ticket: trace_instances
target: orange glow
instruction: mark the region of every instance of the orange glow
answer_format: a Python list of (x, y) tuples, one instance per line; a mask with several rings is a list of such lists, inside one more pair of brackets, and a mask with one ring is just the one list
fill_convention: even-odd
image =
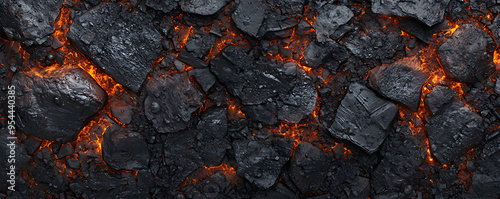
[(402, 30), (401, 31), (401, 36), (408, 38), (412, 38), (413, 36)]
[(456, 23), (454, 24), (450, 22), (447, 24), (452, 28), (448, 29), (450, 30), (446, 32), (446, 34), (451, 35), (460, 27), (460, 25)]
[(282, 122), (279, 127), (275, 127), (270, 130), (275, 134), (280, 134), (286, 138), (290, 138), (294, 140), (295, 146), (302, 142), (311, 142), (317, 139), (317, 135), (318, 131), (317, 129), (313, 129), (310, 124), (299, 124), (283, 121)]
[(232, 167), (226, 164), (222, 164), (218, 166), (214, 166), (210, 167), (204, 166), (199, 170), (193, 173), (195, 175), (191, 175), (194, 177), (190, 177), (186, 178), (184, 182), (180, 187), (185, 187), (189, 185), (193, 185), (208, 178), (212, 175), (216, 173), (221, 173), (227, 177), (226, 179), (234, 183), (235, 184), (237, 183), (236, 174), (236, 170)]

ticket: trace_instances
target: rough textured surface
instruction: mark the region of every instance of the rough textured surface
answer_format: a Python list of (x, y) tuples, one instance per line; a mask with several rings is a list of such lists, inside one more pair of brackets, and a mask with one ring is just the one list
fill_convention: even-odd
[(175, 132), (186, 128), (188, 123), (191, 119), (192, 113), (198, 109), (202, 104), (203, 95), (194, 85), (190, 80), (186, 74), (173, 74), (173, 76), (166, 74), (164, 75), (154, 74), (152, 78), (148, 81), (143, 94), (145, 107), (145, 113), (148, 119), (152, 122), (154, 127), (161, 133), (171, 132)]
[(59, 0), (42, 1), (12, 0), (5, 0), (0, 2), (0, 33), (10, 40), (17, 40), (29, 46), (34, 44), (38, 45), (43, 43), (47, 40), (49, 35), (53, 33), (55, 29), (54, 24), (62, 6), (63, 1)]
[(449, 0), (372, 0), (372, 11), (375, 13), (385, 15), (395, 15), (403, 17), (412, 17), (417, 19), (423, 22), (428, 26), (432, 26), (443, 21), (444, 17), (445, 10)]
[(308, 67), (314, 68), (318, 68), (323, 62), (328, 55), (331, 54), (336, 43), (336, 42), (330, 39), (325, 39), (325, 42), (320, 42), (314, 41), (309, 43), (304, 49), (304, 56), (302, 60), (301, 59), (301, 63)]
[(17, 88), (16, 123), (20, 131), (25, 134), (34, 136), (41, 139), (64, 142), (69, 142), (76, 139), (87, 118), (101, 110), (106, 102), (107, 94), (97, 83), (92, 77), (80, 68), (68, 66), (61, 67), (63, 68), (54, 67), (42, 69), (33, 69), (27, 72), (19, 71), (14, 77), (11, 84)]
[(147, 169), (150, 157), (150, 155), (145, 138), (139, 133), (131, 131), (117, 125), (114, 125), (107, 128), (103, 136), (102, 147), (102, 156), (104, 161), (112, 168), (116, 170), (132, 170), (136, 171), (142, 169)]
[(162, 38), (160, 34), (152, 25), (152, 18), (148, 15), (138, 11), (127, 11), (129, 7), (120, 4), (102, 3), (76, 19), (72, 23), (67, 35), (71, 42), (84, 54), (100, 68), (102, 69), (115, 80), (126, 87), (135, 92), (139, 90), (146, 77), (152, 68), (151, 64), (159, 57), (161, 48), (160, 41)]
[(239, 0), (237, 9), (232, 13), (232, 19), (238, 28), (244, 32), (254, 37), (258, 37), (258, 32), (264, 20), (266, 10), (268, 9), (266, 5), (259, 0)]
[(161, 0), (144, 0), (140, 1), (143, 2), (149, 7), (153, 9), (163, 11), (161, 12), (167, 13), (171, 12), (173, 9), (177, 7), (180, 0), (167, 0), (169, 1)]
[(350, 85), (348, 92), (342, 101), (340, 106), (337, 111), (334, 122), (329, 129), (332, 135), (338, 138), (348, 140), (370, 153), (375, 152), (385, 139), (385, 131), (389, 126), (394, 118), (398, 110), (397, 106), (387, 100), (380, 98), (370, 89), (360, 84), (356, 83)]
[(332, 34), (342, 25), (347, 23), (354, 15), (352, 11), (348, 7), (344, 6), (338, 6), (327, 4), (320, 9), (316, 18), (314, 22), (313, 27), (316, 31), (317, 40), (321, 42), (326, 41), (330, 36)]
[(279, 13), (286, 15), (290, 15), (296, 18), (300, 18), (302, 14), (304, 8), (305, 0), (285, 0), (287, 1), (281, 0), (265, 0), (266, 3), (272, 6), (277, 7), (279, 8), (281, 12)]
[(424, 104), (426, 109), (431, 116), (440, 112), (449, 104), (452, 102), (455, 97), (457, 97), (456, 92), (452, 89), (448, 87), (442, 86), (437, 86), (425, 97), (424, 102)]
[(306, 142), (300, 144), (296, 147), (295, 151), (291, 158), (290, 171), (291, 178), (295, 184), (303, 194), (304, 193), (314, 192), (318, 190), (320, 186), (326, 178), (326, 173), (331, 165), (330, 161), (334, 156), (328, 155), (324, 152), (310, 143)]
[(416, 112), (420, 104), (422, 87), (426, 82), (429, 75), (422, 71), (421, 63), (418, 57), (411, 58), (406, 58), (391, 64), (378, 66), (370, 71), (368, 79), (369, 81), (369, 86), (383, 96), (400, 103), (410, 108), (412, 111)]
[(430, 148), (431, 152), (441, 164), (446, 164), (464, 154), (471, 149), (477, 146), (483, 139), (483, 128), (482, 126), (483, 118), (458, 102), (454, 102), (450, 107), (445, 110), (442, 114), (436, 115), (429, 119), (429, 123), (426, 126), (429, 139)]
[(183, 11), (185, 12), (197, 14), (202, 15), (210, 15), (214, 14), (222, 8), (227, 2), (227, 0), (184, 0), (180, 2), (180, 6)]
[(500, 136), (496, 136), (486, 144), (483, 150), (484, 154), (482, 158), (479, 163), (479, 167), (473, 174), (472, 178), (472, 182), (469, 193), (468, 197), (473, 198), (496, 198), (500, 197), (500, 192), (491, 190), (500, 190)]
[(492, 74), (495, 70), (495, 65), (493, 62), (493, 53), (496, 47), (495, 41), (485, 32), (475, 25), (471, 24), (464, 24), (457, 29), (450, 38), (444, 44), (439, 47), (439, 59), (442, 66), (447, 74), (452, 80), (467, 83), (473, 83), (484, 80)]
[(237, 173), (242, 176), (261, 189), (266, 189), (275, 184), (279, 177), (280, 171), (283, 166), (289, 159), (292, 151), (293, 141), (274, 138), (276, 139), (272, 139), (263, 141), (237, 141), (233, 142), (233, 146), (237, 163)]

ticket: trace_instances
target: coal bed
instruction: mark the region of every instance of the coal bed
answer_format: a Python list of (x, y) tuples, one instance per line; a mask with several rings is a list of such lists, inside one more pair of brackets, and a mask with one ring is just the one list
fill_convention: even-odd
[(485, 198), (500, 199), (500, 52), (500, 0), (123, 0), (0, 0), (0, 90), (0, 198), (18, 199), (37, 198), (76, 199), (108, 198), (237, 199), (286, 199)]

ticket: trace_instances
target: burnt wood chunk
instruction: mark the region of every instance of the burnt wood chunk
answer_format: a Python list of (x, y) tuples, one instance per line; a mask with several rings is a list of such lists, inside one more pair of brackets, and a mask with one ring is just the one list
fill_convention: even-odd
[(372, 12), (383, 15), (395, 15), (403, 17), (411, 17), (419, 20), (424, 23), (429, 27), (439, 23), (443, 21), (444, 19), (445, 10), (450, 0), (372, 0)]
[(292, 180), (302, 193), (308, 193), (317, 191), (325, 179), (326, 177), (326, 173), (330, 167), (330, 162), (333, 158), (333, 154), (331, 157), (321, 150), (307, 141), (298, 145), (291, 159), (290, 169), (289, 170)]
[(68, 38), (76, 47), (81, 52), (116, 81), (134, 92), (138, 92), (147, 75), (151, 71), (153, 62), (158, 59), (161, 50), (161, 46), (160, 42), (162, 38), (160, 34), (154, 27), (152, 21), (152, 17), (140, 11), (129, 11), (128, 6), (115, 3), (102, 3), (74, 20), (67, 34)]
[(27, 46), (43, 44), (55, 30), (54, 24), (59, 14), (63, 2), (62, 0), (40, 1), (18, 0), (5, 0), (0, 2), (0, 33), (8, 39), (11, 40), (16, 40), (22, 42)]
[(235, 158), (237, 162), (237, 174), (244, 177), (259, 188), (262, 189), (266, 189), (274, 185), (278, 179), (282, 167), (289, 159), (292, 151), (293, 141), (289, 139), (272, 138), (264, 141), (240, 141), (240, 140), (233, 142), (233, 147), (235, 154)]
[(53, 66), (49, 68), (35, 68), (29, 71), (20, 71), (15, 74), (12, 81), (12, 85), (16, 88), (17, 101), (16, 124), (21, 132), (41, 139), (64, 142), (70, 142), (76, 139), (85, 122), (88, 118), (102, 109), (107, 99), (107, 94), (88, 73), (77, 67), (68, 66), (60, 67)]
[(483, 133), (484, 129), (482, 126), (483, 118), (463, 105), (463, 103), (456, 101), (442, 113), (432, 117), (426, 125), (431, 152), (433, 156), (435, 156), (436, 160), (442, 164), (446, 164), (464, 154), (471, 149), (477, 147), (484, 137)]
[(203, 95), (190, 80), (186, 73), (181, 74), (173, 74), (173, 76), (166, 74), (164, 75), (154, 74), (152, 78), (148, 80), (143, 94), (144, 100), (145, 115), (153, 124), (153, 125), (160, 133), (175, 132), (186, 128), (191, 118), (192, 113), (201, 107)]
[(402, 104), (409, 108), (416, 113), (420, 104), (422, 87), (426, 82), (429, 76), (429, 75), (422, 71), (421, 63), (419, 57), (414, 57), (412, 58), (406, 58), (391, 64), (378, 66), (371, 70), (368, 78), (369, 82), (369, 86), (379, 93), (379, 94)]
[(487, 79), (496, 69), (493, 59), (493, 53), (497, 45), (491, 36), (475, 25), (471, 24), (465, 24), (460, 26), (444, 44), (440, 46), (438, 50), (440, 62), (447, 75), (453, 80), (465, 83), (474, 83)]
[(134, 132), (124, 128), (117, 125), (112, 125), (106, 129), (103, 136), (102, 147), (102, 156), (104, 161), (112, 168), (116, 170), (136, 170), (147, 169), (149, 163), (150, 155), (146, 140), (140, 133)]
[(340, 26), (346, 24), (354, 15), (352, 11), (348, 7), (344, 6), (338, 6), (327, 4), (320, 9), (316, 18), (314, 22), (313, 27), (316, 31), (317, 41), (323, 42), (327, 40)]
[(374, 92), (365, 86), (358, 83), (355, 83), (350, 85), (348, 92), (342, 101), (340, 106), (337, 111), (334, 122), (329, 129), (332, 135), (338, 138), (348, 140), (360, 147), (369, 153), (375, 152), (383, 142), (385, 138), (386, 131), (393, 120), (398, 111), (398, 107), (388, 100), (381, 98)]
[(183, 0), (179, 3), (181, 8), (184, 12), (185, 12), (197, 14), (202, 15), (212, 15), (214, 14), (227, 4), (228, 0)]

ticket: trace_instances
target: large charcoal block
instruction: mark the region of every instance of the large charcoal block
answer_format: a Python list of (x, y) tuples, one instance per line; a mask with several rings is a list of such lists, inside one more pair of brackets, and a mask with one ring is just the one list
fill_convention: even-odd
[(173, 74), (173, 76), (166, 74), (164, 75), (154, 74), (152, 78), (148, 80), (143, 95), (145, 107), (145, 113), (148, 119), (152, 122), (154, 127), (161, 133), (171, 132), (175, 132), (186, 128), (188, 123), (191, 119), (192, 113), (202, 106), (202, 102), (203, 94), (196, 88), (187, 75), (188, 74)]
[(496, 68), (493, 62), (493, 53), (497, 45), (491, 36), (475, 25), (471, 24), (465, 24), (460, 26), (444, 44), (440, 46), (438, 51), (440, 62), (446, 73), (452, 80), (467, 83), (474, 83), (486, 79), (494, 72)]
[(43, 43), (47, 40), (49, 35), (53, 33), (55, 29), (54, 24), (62, 6), (63, 1), (59, 0), (41, 1), (17, 0), (5, 0), (0, 2), (0, 33), (10, 40), (17, 40), (29, 46), (36, 43), (38, 45)]
[(270, 140), (260, 141), (237, 141), (233, 142), (233, 147), (238, 167), (237, 168), (237, 174), (244, 177), (259, 188), (266, 189), (275, 184), (278, 179), (282, 167), (289, 159), (292, 151), (293, 141), (289, 139), (284, 140), (276, 138), (271, 138)]
[(265, 14), (268, 7), (260, 0), (240, 0), (237, 9), (233, 12), (232, 17), (233, 21), (239, 29), (248, 34), (254, 37), (258, 37), (258, 33), (261, 26), (264, 20)]
[(369, 82), (369, 86), (383, 96), (405, 105), (415, 112), (417, 111), (420, 104), (422, 87), (426, 82), (429, 76), (429, 75), (423, 72), (422, 69), (420, 59), (415, 57), (411, 58), (406, 58), (391, 64), (378, 66), (371, 70), (368, 78)]
[(202, 15), (210, 15), (214, 14), (218, 11), (224, 6), (225, 6), (228, 1), (229, 0), (184, 0), (180, 2), (180, 6), (183, 11), (185, 12), (197, 14)]
[(441, 22), (444, 20), (445, 9), (449, 2), (449, 0), (372, 0), (372, 11), (375, 13), (385, 15), (395, 15), (403, 17), (410, 17), (415, 18), (423, 22), (428, 26), (432, 26)]
[(34, 136), (41, 139), (64, 142), (69, 142), (76, 139), (87, 118), (101, 110), (106, 102), (107, 94), (88, 73), (77, 67), (65, 66), (64, 67), (36, 68), (26, 72), (20, 71), (13, 76), (12, 84), (16, 89), (17, 100), (16, 123), (20, 131), (25, 134)]
[(152, 17), (139, 11), (129, 11), (129, 7), (124, 4), (102, 3), (74, 20), (67, 35), (71, 42), (94, 63), (119, 83), (135, 92), (139, 91), (140, 87), (151, 70), (153, 62), (159, 57), (161, 49), (160, 42), (162, 38), (160, 34), (154, 27), (152, 21)]
[(331, 34), (334, 34), (337, 29), (342, 25), (347, 23), (354, 15), (352, 11), (348, 7), (344, 6), (338, 6), (327, 4), (320, 9), (316, 18), (314, 22), (313, 26), (316, 31), (317, 40), (321, 42), (325, 41), (329, 38)]
[(347, 94), (342, 101), (340, 106), (337, 111), (334, 123), (330, 126), (329, 130), (333, 136), (350, 141), (370, 153), (375, 152), (385, 139), (385, 133), (398, 111), (398, 107), (391, 102), (378, 96), (370, 89), (360, 84), (356, 83), (350, 86)]
[(483, 139), (483, 118), (463, 105), (461, 102), (455, 102), (441, 114), (433, 116), (426, 125), (431, 152), (441, 164), (446, 164), (464, 154), (471, 149), (479, 145), (479, 144)]
[(295, 184), (303, 194), (304, 193), (314, 192), (318, 190), (320, 186), (326, 178), (326, 174), (331, 165), (330, 161), (334, 157), (330, 157), (324, 152), (310, 143), (305, 142), (298, 145), (291, 159), (290, 172), (291, 178)]
[(457, 97), (456, 92), (452, 89), (448, 87), (442, 86), (437, 86), (425, 97), (424, 102), (424, 104), (427, 111), (431, 116), (440, 112), (449, 104), (452, 102), (455, 97)]
[(136, 170), (147, 169), (149, 163), (150, 155), (146, 140), (140, 133), (134, 132), (119, 126), (120, 125), (112, 125), (106, 129), (103, 136), (102, 147), (102, 156), (104, 161), (112, 168), (116, 170)]

